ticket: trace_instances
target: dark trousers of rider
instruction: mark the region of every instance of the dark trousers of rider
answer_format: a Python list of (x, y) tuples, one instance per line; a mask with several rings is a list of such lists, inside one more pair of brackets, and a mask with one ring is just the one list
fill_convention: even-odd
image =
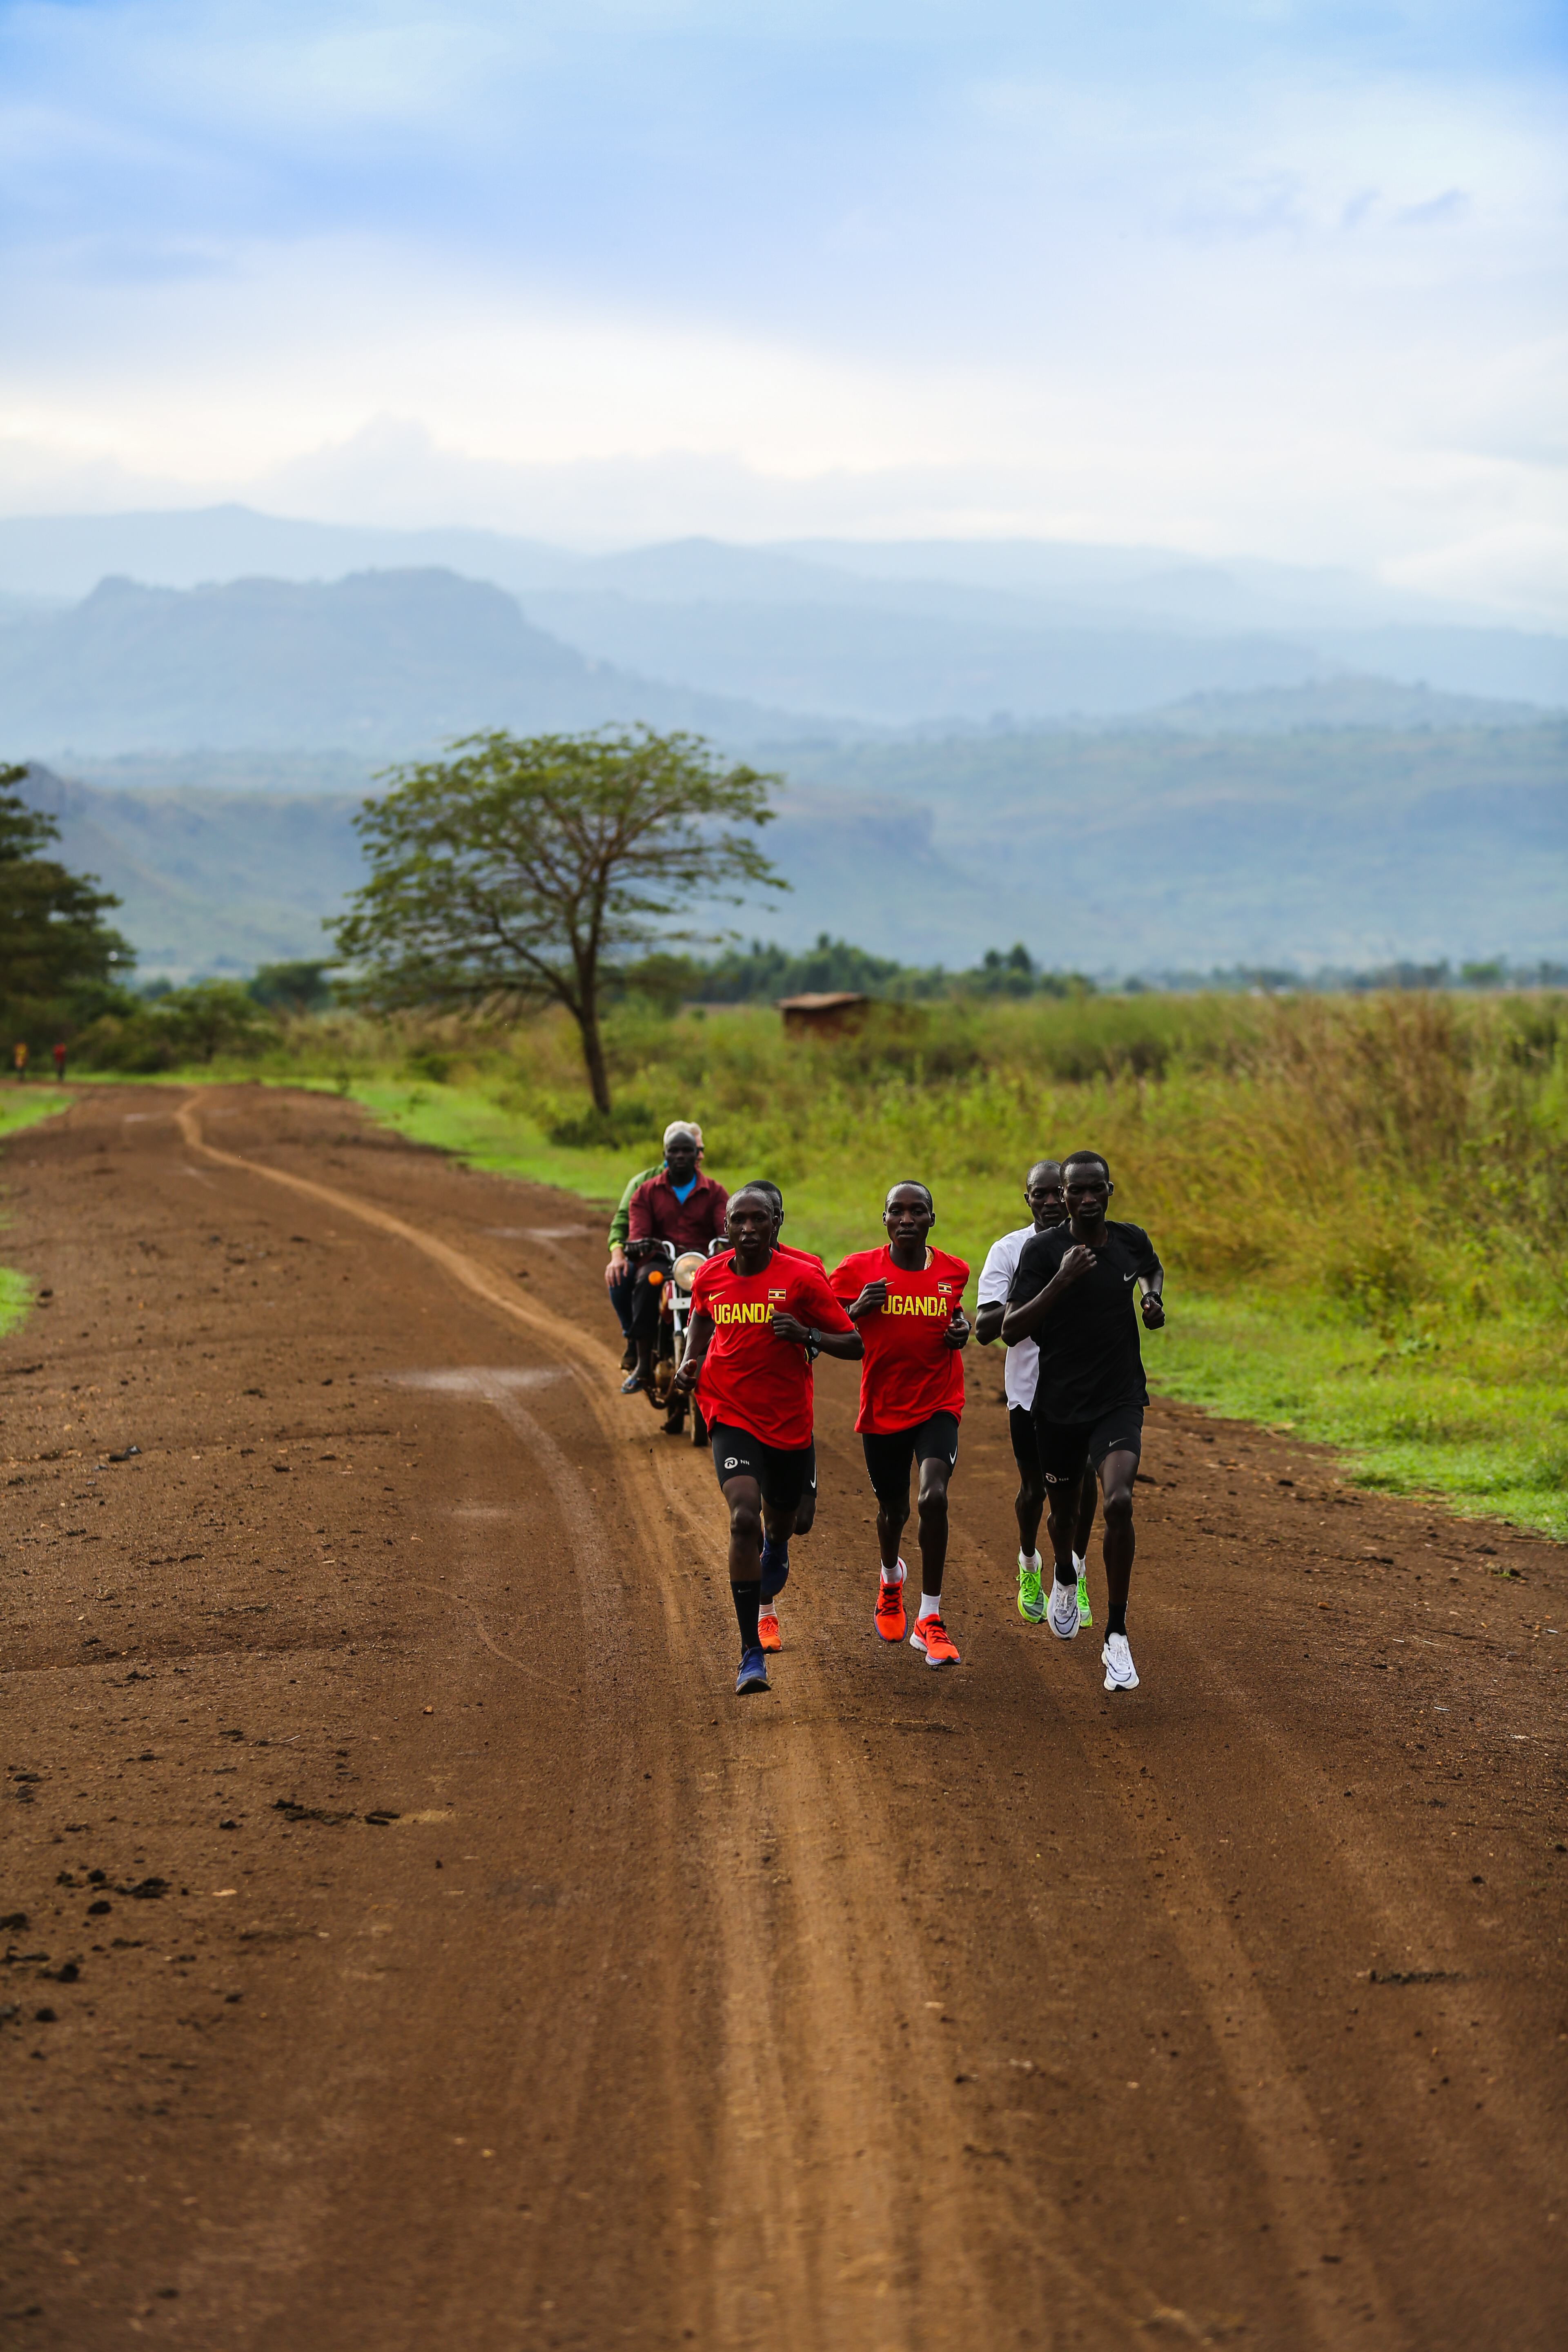
[(607, 1295), (625, 1338), (629, 1341), (634, 1336), (632, 1318), (634, 1279), (632, 1271), (628, 1266), (617, 1281), (611, 1281), (607, 1286)]
[[(658, 1325), (668, 1273), (666, 1262), (658, 1261), (651, 1266), (646, 1263), (637, 1265), (631, 1293), (630, 1337), (641, 1347), (651, 1349), (657, 1337)], [(651, 1273), (661, 1277), (656, 1282), (649, 1279)]]

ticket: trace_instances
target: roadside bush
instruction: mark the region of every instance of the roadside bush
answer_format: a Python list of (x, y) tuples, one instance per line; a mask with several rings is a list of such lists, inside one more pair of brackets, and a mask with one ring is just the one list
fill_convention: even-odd
[(85, 1067), (154, 1075), (194, 1063), (210, 1066), (219, 1055), (248, 1061), (260, 1055), (279, 1036), (278, 1022), (239, 983), (208, 981), (173, 990), (129, 1012), (103, 1015), (84, 1031), (76, 1046), (77, 1058)]

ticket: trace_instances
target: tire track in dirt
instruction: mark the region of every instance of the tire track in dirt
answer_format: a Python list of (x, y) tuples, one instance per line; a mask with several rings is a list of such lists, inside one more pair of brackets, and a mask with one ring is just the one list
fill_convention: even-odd
[[(633, 1481), (653, 1489), (638, 1448), (627, 1446), (626, 1423), (608, 1409), (603, 1382), (617, 1365), (613, 1351), (505, 1290), (475, 1257), (360, 1196), (212, 1146), (201, 1133), (198, 1098), (192, 1097), (176, 1113), (180, 1129), (190, 1149), (223, 1166), (268, 1181), (405, 1242), (488, 1307), (543, 1340), (574, 1381)], [(577, 1580), (585, 1643), (590, 1656), (606, 1619), (620, 1608), (623, 1596), (608, 1568), (607, 1535), (599, 1511), (574, 1465), (516, 1395), (516, 1375), (502, 1378), (476, 1371), (436, 1376), (400, 1375), (400, 1384), (476, 1394), (506, 1423), (526, 1451), (542, 1465), (586, 1575)], [(658, 2005), (667, 2023), (663, 2068), (666, 2099), (664, 2135), (670, 2166), (685, 2170), (697, 2163), (700, 2142), (689, 2105), (690, 2072), (679, 2043), (680, 2004), (673, 1996)], [(563, 2139), (598, 2126), (581, 2113), (592, 2049), (584, 2037), (577, 2042), (564, 2080), (558, 2069), (552, 2081), (552, 2099)], [(698, 2260), (695, 2230), (688, 2226), (677, 2291), (689, 2323), (700, 2315), (703, 2266)], [(628, 1833), (629, 1787), (623, 1771), (616, 1776), (615, 1849), (623, 1858), (616, 1874), (644, 1866), (638, 1842)], [(559, 2189), (546, 2229), (563, 2230), (567, 2219)], [(503, 1656), (479, 1626), (480, 1637), (496, 1655)], [(660, 1565), (671, 1564), (668, 1547)]]
[[(826, 2341), (891, 2315), (877, 2311), (890, 2269), (919, 2267), (908, 2239), (900, 2245), (889, 2226), (888, 2189), (878, 2179), (866, 2206), (831, 2195), (805, 2203), (799, 2183), (816, 2168), (815, 2145), (845, 2146), (853, 2127), (879, 2146), (894, 2145), (899, 2119), (885, 2105), (886, 2069), (877, 2063), (878, 2037), (844, 2000), (857, 1957), (851, 1942), (824, 1946), (823, 1927), (834, 1914), (808, 1874), (812, 1830), (830, 1792), (823, 1775), (797, 1758), (791, 1792), (791, 1858), (799, 1862), (809, 1890), (796, 1915), (811, 1923), (805, 1987), (778, 1955), (775, 1923), (736, 1895), (756, 1885), (748, 1858), (761, 1851), (770, 1829), (756, 1778), (721, 1827), (740, 1863), (719, 1914), (724, 1935), (727, 2157), (721, 2168), (729, 2200), (710, 2259), (705, 2319), (722, 2343), (745, 2345), (762, 2329), (791, 2340)], [(646, 1491), (645, 1523), (660, 1529), (666, 1616), (679, 1638), (670, 1646), (686, 1704), (673, 1711), (676, 1727), (688, 1718), (712, 1680), (713, 1631), (689, 1619), (677, 1602), (685, 1581), (674, 1573), (681, 1538), (694, 1552), (725, 1565), (712, 1512), (695, 1513), (690, 1478), (668, 1483), (605, 1394), (603, 1381), (616, 1364), (613, 1351), (510, 1295), (467, 1253), (354, 1194), (207, 1144), (194, 1099), (177, 1116), (189, 1148), (219, 1164), (268, 1179), (396, 1237), (431, 1259), (465, 1289), (560, 1349), (574, 1370), (599, 1375), (582, 1385), (626, 1474)], [(611, 1601), (596, 1513), (578, 1475), (510, 1390), (498, 1381), (479, 1391), (547, 1465), (570, 1521), (601, 1563), (600, 1597)], [(936, 2340), (984, 2303), (961, 2247), (946, 2254), (937, 2277), (912, 2281), (901, 2341)], [(886, 1883), (861, 1877), (856, 1923), (868, 1942), (890, 1899)], [(782, 2213), (772, 2191), (782, 2149), (786, 2187)], [(869, 1791), (859, 1784), (843, 1799), (863, 1812)], [(672, 2088), (685, 2071), (677, 2053), (666, 2071)], [(811, 2015), (808, 2033), (793, 2030), (804, 2009)], [(868, 2257), (867, 2236), (888, 2245)], [(765, 2284), (757, 2282), (759, 2242)]]

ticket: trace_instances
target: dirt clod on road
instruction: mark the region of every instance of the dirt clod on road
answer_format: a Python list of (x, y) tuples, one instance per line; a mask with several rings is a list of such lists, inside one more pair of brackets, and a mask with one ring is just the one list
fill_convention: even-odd
[(1105, 1695), (1096, 1632), (1067, 1645), (1019, 1620), (1000, 1350), (970, 1351), (947, 1591), (963, 1665), (939, 1675), (873, 1632), (876, 1549), (848, 1366), (818, 1365), (819, 1519), (793, 1552), (772, 1695), (737, 1705), (722, 1512), (709, 1461), (617, 1391), (618, 1336), (604, 1302), (602, 1223), (575, 1202), (419, 1152), (319, 1095), (101, 1087), (6, 1148), (5, 1255), (50, 1294), (0, 1353), (5, 1543), (1, 1653), (0, 2064), (5, 2100), (0, 2343), (79, 2352), (140, 2339), (282, 2352), (460, 2347), (1090, 2347), (1224, 2342), (1270, 2347), (1560, 2346), (1568, 2328), (1563, 1550), (1542, 1540), (1348, 1488), (1315, 1449), (1165, 1405), (1149, 1416), (1131, 1623), (1142, 1689)]

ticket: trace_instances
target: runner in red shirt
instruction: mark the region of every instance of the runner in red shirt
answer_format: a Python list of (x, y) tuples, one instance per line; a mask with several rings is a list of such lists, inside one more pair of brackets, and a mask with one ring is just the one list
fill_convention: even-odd
[[(762, 1555), (761, 1600), (758, 1638), (765, 1654), (782, 1653), (784, 1642), (777, 1604), (789, 1575), (788, 1541), (777, 1540), (764, 1530)], [(773, 1203), (773, 1246), (777, 1256), (800, 1258), (820, 1272), (824, 1262), (814, 1254), (795, 1250), (779, 1239), (784, 1217), (783, 1192), (772, 1180), (752, 1180), (753, 1187), (768, 1193)], [(795, 1516), (793, 1537), (805, 1538), (814, 1524), (817, 1499), (817, 1471), (814, 1439), (809, 1454), (805, 1482)]]
[(899, 1538), (909, 1517), (910, 1467), (919, 1460), (918, 1525), (922, 1571), (921, 1609), (910, 1640), (932, 1668), (961, 1660), (941, 1616), (941, 1601), (948, 1534), (947, 1488), (955, 1460), (965, 1384), (959, 1353), (971, 1333), (960, 1302), (969, 1272), (967, 1263), (928, 1244), (936, 1213), (925, 1185), (905, 1181), (889, 1190), (882, 1216), (889, 1242), (879, 1250), (853, 1254), (830, 1276), (832, 1290), (846, 1304), (864, 1344), (858, 1423), (877, 1503), (881, 1572), (875, 1614), (878, 1633), (889, 1643), (901, 1639), (907, 1626), (902, 1591), (907, 1570), (899, 1552)]
[(770, 1547), (787, 1545), (811, 1461), (813, 1429), (813, 1360), (819, 1351), (854, 1360), (862, 1353), (860, 1338), (814, 1260), (773, 1249), (774, 1203), (771, 1192), (752, 1185), (730, 1196), (726, 1221), (731, 1250), (703, 1265), (693, 1285), (687, 1349), (671, 1391), (681, 1397), (695, 1391), (710, 1433), (716, 1474), (730, 1510), (730, 1578), (742, 1647), (737, 1696), (770, 1688), (758, 1630), (764, 1527)]

